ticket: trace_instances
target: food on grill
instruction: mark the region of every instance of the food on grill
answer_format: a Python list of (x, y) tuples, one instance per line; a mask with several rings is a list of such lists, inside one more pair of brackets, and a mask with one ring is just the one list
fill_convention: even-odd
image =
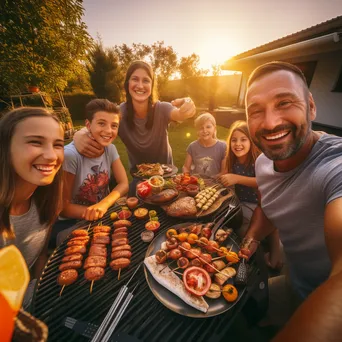
[(100, 233), (110, 233), (111, 229), (111, 227), (107, 226), (95, 226), (93, 230), (94, 235), (95, 234)]
[(118, 250), (120, 251), (115, 251), (113, 252), (112, 250), (111, 259), (125, 258), (129, 258), (128, 259), (132, 256), (132, 252), (128, 250)]
[(121, 220), (119, 220), (114, 222), (113, 224), (114, 228), (127, 227), (131, 227), (132, 223), (129, 221), (125, 219)]
[(129, 266), (130, 264), (130, 259), (126, 258), (119, 258), (114, 260), (113, 259), (110, 263), (110, 267), (114, 270), (117, 270), (125, 268)]
[(218, 284), (212, 283), (209, 289), (205, 295), (207, 297), (212, 299), (216, 299), (220, 297), (221, 295), (221, 288)]
[(202, 312), (207, 313), (209, 306), (204, 299), (200, 296), (195, 296), (190, 293), (186, 290), (183, 282), (172, 271), (169, 267), (161, 264), (158, 264), (154, 255), (144, 259), (145, 264), (156, 281), (173, 293), (189, 305)]
[(151, 176), (158, 175), (162, 176), (164, 173), (164, 172), (160, 164), (158, 163), (153, 164), (151, 163), (142, 163), (144, 164), (140, 164), (136, 165), (138, 172), (137, 170), (136, 175), (141, 176)]
[(60, 286), (66, 286), (70, 285), (76, 281), (78, 277), (78, 272), (74, 269), (67, 269), (69, 270), (62, 271), (59, 275), (57, 281)]
[(226, 267), (218, 273), (217, 272), (214, 276), (214, 281), (218, 284), (222, 286), (228, 279), (233, 277), (236, 275), (236, 271), (234, 268), (230, 267)]
[(132, 212), (131, 211), (127, 209), (125, 209), (121, 210), (118, 214), (118, 218), (121, 220), (126, 220), (132, 216)]
[(177, 262), (177, 266), (182, 269), (184, 269), (188, 267), (189, 265), (189, 260), (187, 258), (183, 257), (182, 257), (180, 258), (179, 258)]
[(64, 262), (75, 261), (79, 260), (82, 261), (83, 259), (83, 255), (79, 253), (74, 253), (76, 254), (72, 254), (68, 256), (64, 256), (62, 259), (63, 264)]
[(106, 237), (110, 235), (110, 232), (96, 232), (98, 233), (94, 233), (93, 237), (104, 237), (102, 236)]
[(108, 236), (98, 236), (94, 235), (92, 241), (92, 245), (97, 244), (103, 244), (105, 245), (110, 243), (110, 237)]
[(72, 237), (69, 241), (84, 241), (88, 242), (90, 238), (88, 237), (90, 236), (80, 236), (76, 237)]
[(67, 242), (67, 245), (68, 247), (73, 246), (85, 246), (88, 242), (88, 240), (71, 240)]
[(131, 197), (127, 198), (126, 202), (127, 206), (131, 209), (133, 209), (137, 206), (139, 202), (138, 198), (134, 197)]
[(178, 191), (174, 189), (166, 189), (158, 193), (153, 195), (149, 197), (149, 201), (154, 202), (152, 203), (160, 204), (171, 201), (172, 200), (178, 196)]
[(88, 232), (86, 230), (82, 229), (78, 229), (74, 230), (71, 234), (73, 237), (88, 236)]
[(229, 302), (233, 302), (237, 299), (238, 295), (238, 291), (237, 290), (233, 285), (229, 284), (228, 284), (224, 286), (222, 290), (222, 293), (225, 299)]
[(82, 267), (82, 261), (78, 260), (73, 260), (75, 261), (71, 261), (63, 263), (59, 266), (59, 271), (64, 271), (70, 269), (77, 269)]
[(168, 257), (173, 260), (176, 260), (182, 257), (182, 253), (178, 248), (174, 248), (176, 249), (172, 249), (168, 254)]
[(112, 248), (112, 252), (124, 250), (129, 250), (129, 251), (131, 250), (131, 246), (128, 244), (124, 244), (126, 245), (121, 245), (113, 247)]
[(141, 234), (141, 239), (145, 242), (149, 242), (153, 239), (154, 235), (154, 232), (150, 231), (143, 231)]
[(103, 245), (99, 246), (95, 245), (92, 245), (90, 248), (88, 256), (101, 256), (106, 257), (107, 255), (107, 251), (106, 247), (103, 247)]
[(129, 244), (129, 240), (126, 238), (120, 238), (122, 239), (117, 239), (112, 241), (112, 247), (123, 245)]
[(112, 212), (110, 215), (110, 219), (114, 221), (115, 220), (118, 218), (118, 214), (116, 212)]
[(144, 219), (148, 217), (148, 210), (145, 208), (139, 208), (134, 211), (134, 216), (138, 219)]
[(127, 227), (119, 227), (121, 228), (116, 228), (114, 231), (114, 235), (115, 233), (124, 232), (128, 232), (128, 231)]
[(195, 216), (197, 212), (195, 199), (191, 197), (184, 197), (177, 200), (171, 204), (166, 208), (166, 213), (170, 216), (174, 217), (178, 217)]
[(157, 221), (150, 221), (145, 224), (145, 228), (150, 231), (156, 232), (160, 227), (160, 223)]
[(106, 257), (100, 256), (90, 256), (86, 258), (84, 265), (84, 269), (87, 269), (91, 267), (100, 267), (105, 268), (106, 266)]
[(86, 279), (89, 281), (96, 281), (100, 279), (104, 276), (105, 272), (104, 268), (100, 267), (91, 267), (87, 269), (84, 274), (85, 279)]
[(128, 233), (126, 232), (114, 232), (116, 233), (112, 234), (112, 238), (113, 240), (117, 239), (126, 238), (128, 237)]
[(79, 253), (84, 254), (86, 251), (86, 247), (84, 246), (71, 246), (66, 249), (64, 254), (67, 256), (67, 255), (76, 254), (74, 253)]

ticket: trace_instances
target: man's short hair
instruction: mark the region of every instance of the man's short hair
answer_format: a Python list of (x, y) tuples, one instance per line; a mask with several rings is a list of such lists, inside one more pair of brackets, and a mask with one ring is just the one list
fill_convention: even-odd
[(96, 99), (92, 100), (87, 104), (85, 108), (86, 114), (86, 118), (90, 121), (92, 121), (96, 113), (101, 111), (109, 113), (118, 114), (120, 118), (120, 114), (119, 109), (117, 105), (117, 104), (110, 101), (106, 99)]
[(302, 71), (296, 66), (292, 64), (286, 62), (278, 61), (271, 61), (273, 62), (266, 63), (258, 67), (253, 71), (249, 77), (247, 84), (247, 88), (249, 88), (252, 83), (258, 79), (264, 76), (273, 72), (283, 70), (288, 71), (296, 75), (301, 78), (304, 84), (304, 88), (308, 91), (308, 87), (306, 79)]

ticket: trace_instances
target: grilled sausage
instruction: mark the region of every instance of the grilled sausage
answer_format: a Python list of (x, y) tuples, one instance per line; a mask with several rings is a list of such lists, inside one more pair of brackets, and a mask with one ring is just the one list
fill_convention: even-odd
[(78, 237), (73, 237), (68, 241), (86, 241), (88, 242), (90, 238), (88, 237), (90, 236), (76, 236)]
[(89, 281), (96, 281), (100, 279), (104, 276), (105, 272), (104, 268), (100, 267), (89, 267), (85, 272), (84, 277)]
[(127, 238), (128, 237), (128, 233), (126, 232), (120, 232), (116, 233), (116, 231), (113, 235), (112, 233), (112, 239), (114, 240), (123, 238)]
[(111, 229), (111, 227), (107, 226), (96, 226), (95, 228), (94, 226), (93, 232), (96, 233), (104, 232), (106, 233), (110, 233)]
[(130, 263), (130, 259), (124, 258), (119, 258), (114, 260), (113, 259), (110, 263), (110, 267), (114, 270), (117, 270), (122, 269), (128, 267)]
[(130, 221), (126, 220), (117, 220), (119, 221), (115, 221), (113, 224), (114, 228), (127, 227), (129, 227), (133, 224)]
[(129, 242), (127, 238), (120, 238), (122, 239), (113, 240), (112, 243), (112, 247), (114, 247), (124, 245), (129, 244)]
[(110, 235), (110, 233), (108, 232), (98, 232), (94, 234), (93, 237), (106, 237)]
[(130, 259), (131, 255), (132, 255), (131, 251), (127, 250), (119, 250), (121, 251), (116, 251), (112, 252), (111, 257), (111, 259), (126, 258)]
[(84, 236), (88, 236), (88, 232), (86, 230), (82, 229), (77, 229), (75, 230), (70, 234), (74, 237)]
[(64, 256), (62, 259), (63, 264), (64, 263), (72, 261), (78, 261), (76, 260), (82, 261), (83, 259), (83, 255), (79, 253), (74, 253), (76, 254), (72, 254), (68, 256)]
[(128, 232), (128, 231), (127, 227), (122, 227), (114, 229), (114, 233), (113, 231), (114, 235), (115, 233)]
[(71, 246), (66, 249), (64, 254), (67, 256), (67, 255), (76, 254), (74, 253), (79, 253), (83, 254), (87, 251), (86, 250), (85, 246)]
[(75, 282), (76, 281), (78, 276), (78, 272), (74, 269), (70, 269), (64, 271), (59, 274), (57, 281), (60, 286), (67, 286)]
[(107, 249), (105, 247), (93, 245), (94, 246), (91, 246), (89, 251), (88, 256), (99, 256), (106, 257), (107, 255)]
[(59, 270), (62, 271), (64, 271), (70, 269), (77, 269), (82, 267), (82, 262), (79, 260), (73, 260), (75, 261), (71, 261), (64, 263), (63, 263), (59, 266)]
[(121, 245), (114, 247), (112, 247), (112, 253), (116, 251), (127, 250), (131, 251), (129, 250), (131, 250), (131, 246), (127, 244), (123, 245)]
[(92, 240), (92, 245), (95, 244), (103, 244), (105, 245), (110, 243), (110, 237), (108, 236), (94, 236)]
[(67, 242), (67, 246), (85, 246), (88, 242), (88, 240), (74, 240), (76, 241), (71, 240)]
[(100, 267), (105, 268), (106, 266), (106, 257), (98, 256), (89, 256), (85, 261), (84, 265), (84, 269), (87, 269), (91, 267)]

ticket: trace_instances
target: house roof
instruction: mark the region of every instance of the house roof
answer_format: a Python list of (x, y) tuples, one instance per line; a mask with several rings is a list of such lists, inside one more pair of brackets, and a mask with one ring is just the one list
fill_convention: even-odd
[(323, 36), (337, 31), (338, 30), (342, 30), (342, 15), (313, 26), (270, 42), (257, 47), (237, 55), (228, 60), (226, 63), (231, 62), (245, 58), (251, 56), (272, 50), (290, 45), (296, 43), (302, 42), (311, 39)]

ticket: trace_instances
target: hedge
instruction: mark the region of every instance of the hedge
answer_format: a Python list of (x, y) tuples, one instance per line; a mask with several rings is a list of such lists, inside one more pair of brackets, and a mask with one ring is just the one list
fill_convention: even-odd
[(88, 93), (69, 93), (63, 94), (65, 100), (66, 106), (67, 106), (72, 117), (72, 121), (79, 120), (85, 120), (85, 112), (84, 112), (86, 104), (97, 96), (90, 92)]

